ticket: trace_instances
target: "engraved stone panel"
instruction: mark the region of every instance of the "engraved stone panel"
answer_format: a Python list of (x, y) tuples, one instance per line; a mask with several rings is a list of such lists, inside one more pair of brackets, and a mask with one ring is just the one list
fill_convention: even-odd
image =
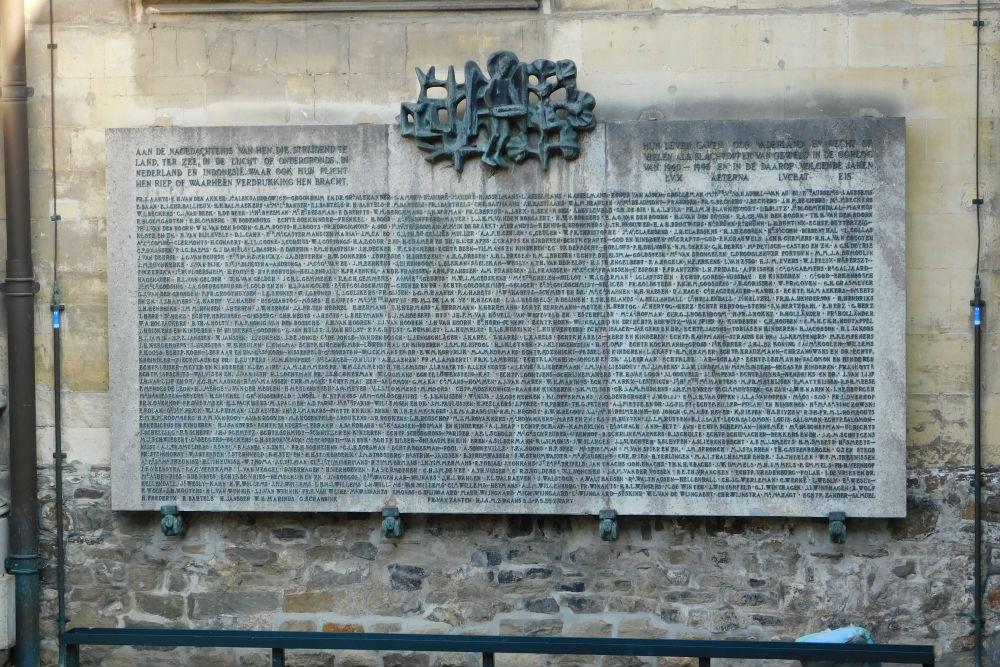
[(609, 189), (617, 192), (609, 214), (609, 264), (612, 435), (623, 479), (618, 492), (639, 511), (718, 514), (827, 514), (841, 509), (851, 515), (904, 515), (903, 437), (904, 373), (903, 132), (901, 118), (839, 121), (717, 122), (608, 125)]
[(531, 162), (513, 171), (488, 172), (479, 164), (468, 164), (462, 174), (435, 168), (436, 181), (411, 165), (412, 145), (398, 138), (390, 139), (390, 188), (394, 195), (389, 351), (392, 413), (391, 443), (401, 479), (388, 490), (409, 512), (427, 510), (563, 513), (595, 512), (605, 505), (604, 490), (591, 481), (603, 475), (607, 458), (606, 408), (604, 244), (604, 156), (602, 134), (585, 138), (583, 156), (575, 162), (553, 161), (548, 172)]
[(152, 508), (175, 503), (191, 509), (329, 507), (351, 502), (360, 482), (378, 469), (369, 449), (383, 439), (388, 223), (384, 216), (386, 127), (363, 126), (315, 131), (292, 128), (147, 129), (109, 131), (109, 282), (115, 293), (110, 301), (113, 422), (116, 455), (113, 473), (115, 508)]
[(415, 148), (385, 126), (109, 130), (108, 135), (109, 232), (115, 508), (148, 510), (175, 503), (188, 510), (373, 511), (392, 503), (405, 512), (595, 513), (606, 505), (622, 513), (823, 515), (840, 509), (855, 517), (903, 515), (903, 127), (901, 119), (838, 121), (611, 124), (585, 138), (579, 160), (499, 172), (473, 162), (462, 173), (422, 162)]

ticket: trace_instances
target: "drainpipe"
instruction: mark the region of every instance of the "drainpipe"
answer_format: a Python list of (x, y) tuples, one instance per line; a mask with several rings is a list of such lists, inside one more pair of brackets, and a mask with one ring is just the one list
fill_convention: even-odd
[(38, 538), (37, 476), (33, 308), (36, 288), (33, 276), (30, 227), (27, 124), (27, 99), (29, 95), (25, 62), (24, 0), (0, 0), (0, 25), (3, 31), (3, 57), (0, 79), (6, 196), (7, 259), (6, 264), (5, 299), (7, 318), (11, 500), (10, 527), (10, 554), (6, 567), (15, 577), (16, 634), (15, 663), (16, 667), (37, 667), (40, 663), (39, 602), (40, 588)]

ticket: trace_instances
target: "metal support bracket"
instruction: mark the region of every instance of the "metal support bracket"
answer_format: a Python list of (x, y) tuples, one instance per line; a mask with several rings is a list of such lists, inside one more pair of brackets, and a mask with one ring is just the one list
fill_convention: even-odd
[(401, 537), (403, 532), (402, 522), (398, 508), (394, 507), (387, 507), (382, 509), (382, 533), (384, 537), (392, 539)]
[(172, 537), (178, 537), (183, 536), (186, 532), (187, 526), (176, 505), (163, 505), (160, 510), (162, 516), (161, 523), (161, 530), (165, 536)]
[[(0, 286), (0, 292), (7, 296), (32, 297), (40, 291), (40, 284), (32, 278), (7, 278)], [(15, 283), (31, 283), (30, 292), (12, 290), (11, 287)]]
[(618, 533), (617, 514), (615, 510), (611, 509), (605, 509), (599, 511), (599, 533), (602, 540), (609, 541), (615, 541), (618, 537)]
[(34, 89), (32, 86), (20, 85), (4, 85), (0, 93), (0, 97), (7, 99), (26, 99), (34, 96)]
[(846, 513), (841, 511), (835, 511), (829, 513), (829, 535), (831, 542), (840, 544), (845, 543), (847, 538), (846, 521)]
[(4, 563), (6, 572), (13, 575), (30, 574), (35, 574), (39, 572), (44, 568), (46, 561), (37, 554), (22, 555), (18, 554), (11, 554), (6, 558)]

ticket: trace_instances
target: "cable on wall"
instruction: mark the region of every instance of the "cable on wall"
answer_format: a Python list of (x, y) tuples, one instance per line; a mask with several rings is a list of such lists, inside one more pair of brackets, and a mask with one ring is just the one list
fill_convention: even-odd
[(980, 178), (980, 111), (981, 33), (985, 23), (981, 18), (981, 0), (977, 0), (976, 18), (973, 23), (976, 33), (975, 147), (974, 151), (975, 173), (975, 196), (973, 200), (976, 214), (976, 269), (973, 294), (970, 304), (973, 310), (974, 344), (974, 476), (973, 484), (974, 496), (974, 639), (975, 666), (982, 667), (983, 632), (984, 628), (983, 608), (982, 539), (981, 493), (982, 489), (981, 424), (981, 395), (982, 379), (981, 356), (982, 326), (984, 317), (985, 303), (982, 298), (980, 267), (982, 236), (981, 212), (983, 201)]
[(62, 640), (67, 624), (65, 593), (65, 542), (63, 484), (63, 465), (66, 455), (62, 449), (61, 397), (62, 391), (61, 366), (61, 320), (65, 306), (62, 300), (58, 272), (58, 236), (61, 217), (58, 213), (55, 108), (55, 53), (53, 0), (49, 0), (49, 40), (48, 44), (50, 72), (50, 113), (52, 212), (50, 219), (53, 226), (52, 295), (50, 307), (52, 313), (54, 394), (54, 445), (56, 548), (56, 582), (58, 614), (57, 618), (59, 643), (58, 660), (59, 667), (66, 667), (66, 647)]

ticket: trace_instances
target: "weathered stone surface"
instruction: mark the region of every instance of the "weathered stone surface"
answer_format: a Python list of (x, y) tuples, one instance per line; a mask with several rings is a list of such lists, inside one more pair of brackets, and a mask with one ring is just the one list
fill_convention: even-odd
[(431, 612), (426, 618), (430, 621), (442, 623), (455, 627), (458, 627), (464, 624), (464, 619), (463, 615), (453, 609), (442, 607), (438, 607)]
[(315, 613), (329, 611), (333, 603), (333, 593), (326, 591), (314, 592), (286, 595), (283, 605), (283, 610), (290, 613)]
[(393, 563), (388, 566), (390, 584), (394, 589), (408, 591), (414, 591), (420, 589), (426, 576), (426, 572), (423, 568), (415, 566)]
[(361, 624), (353, 623), (331, 623), (325, 623), (322, 628), (324, 632), (343, 633), (359, 633), (364, 632), (364, 628)]
[(607, 596), (601, 595), (569, 595), (565, 594), (560, 596), (561, 603), (567, 606), (576, 613), (585, 614), (601, 613), (607, 605)]
[(146, 613), (170, 619), (175, 619), (179, 618), (184, 614), (185, 606), (185, 601), (183, 596), (175, 595), (158, 595), (143, 593), (135, 593), (136, 605), (138, 609)]
[(430, 663), (430, 656), (426, 653), (385, 653), (382, 658), (383, 667), (429, 667)]
[(629, 613), (651, 613), (656, 611), (659, 605), (657, 599), (631, 596), (617, 596), (609, 599), (608, 604), (608, 611), (615, 611)]
[(696, 667), (698, 664), (698, 658), (668, 657), (659, 657), (656, 663), (657, 667)]
[(894, 522), (893, 535), (909, 537), (916, 537), (927, 534), (934, 530), (938, 517), (938, 508), (933, 500), (926, 496), (922, 495), (908, 494), (906, 499), (907, 515), (905, 519)]
[(226, 650), (220, 649), (210, 649), (206, 652), (200, 652), (193, 654), (187, 658), (189, 664), (193, 667), (227, 667), (234, 664), (236, 659), (235, 652), (231, 649)]
[(552, 619), (534, 620), (527, 620), (505, 619), (500, 622), (500, 634), (505, 635), (552, 636), (557, 636), (561, 634), (563, 629), (563, 624), (561, 621)]
[(234, 560), (246, 563), (253, 566), (263, 566), (277, 561), (277, 554), (273, 551), (266, 549), (258, 548), (233, 547), (226, 550), (226, 555)]
[(603, 667), (646, 667), (646, 663), (641, 658), (634, 656), (603, 656), (600, 660), (599, 664)]
[[(575, 561), (555, 556), (547, 567), (538, 563), (535, 552), (574, 554), (582, 545), (596, 552), (603, 548), (588, 517), (571, 521), (558, 540), (535, 551), (504, 536), (494, 549), (515, 564), (498, 571), (534, 576), (502, 585), (484, 576), (498, 570), (470, 563), (473, 548), (453, 549), (460, 535), (475, 530), (475, 520), (454, 525), (455, 530), (436, 535), (411, 522), (408, 537), (430, 547), (427, 554), (405, 550), (406, 561), (396, 545), (369, 560), (348, 556), (349, 547), (322, 546), (310, 537), (283, 547), (290, 562), (309, 562), (308, 552), (339, 568), (355, 564), (387, 573), (391, 564), (424, 570), (419, 589), (395, 590), (387, 579), (375, 583), (388, 597), (376, 616), (362, 620), (375, 590), (291, 588), (306, 584), (301, 570), (273, 570), (283, 559), (259, 569), (234, 558), (222, 547), (176, 562), (164, 557), (183, 554), (182, 543), (154, 537), (163, 548), (135, 551), (151, 542), (138, 522), (135, 537), (125, 532), (96, 544), (72, 543), (73, 571), (93, 572), (92, 565), (123, 564), (126, 582), (157, 583), (145, 591), (74, 585), (70, 592), (71, 618), (83, 618), (87, 625), (174, 627), (210, 622), (221, 627), (263, 627), (307, 631), (462, 631), (473, 626), (490, 633), (543, 635), (791, 639), (814, 629), (809, 617), (820, 612), (824, 624), (861, 622), (877, 629), (879, 641), (913, 641), (923, 623), (964, 638), (968, 619), (955, 611), (971, 604), (967, 588), (952, 585), (971, 576), (969, 546), (966, 522), (960, 518), (971, 492), (966, 476), (949, 474), (914, 478), (910, 495), (932, 502), (940, 518), (912, 537), (892, 537), (901, 527), (883, 522), (855, 522), (847, 546), (829, 545), (825, 521), (771, 520), (745, 526), (744, 532), (719, 533), (716, 526), (693, 520), (677, 534), (665, 531), (663, 548), (649, 550), (656, 567), (647, 570), (643, 553), (630, 554), (623, 543), (609, 547), (621, 557)], [(377, 523), (346, 519), (327, 526), (339, 545), (367, 542)], [(220, 600), (193, 586), (208, 585), (216, 588), (246, 584), (266, 597), (250, 604), (233, 590)], [(284, 518), (242, 523), (240, 540), (268, 539)], [(575, 612), (563, 598), (604, 601), (606, 611)], [(552, 599), (562, 606), (559, 617), (537, 610), (531, 601)], [(191, 598), (179, 617), (153, 621), (154, 613), (176, 614), (178, 598)], [(992, 579), (987, 590), (987, 610), (999, 609)], [(829, 608), (864, 609), (864, 617), (822, 611)], [(1000, 495), (991, 476), (985, 496)], [(541, 587), (527, 594), (512, 589), (526, 584)], [(921, 555), (929, 548), (936, 556), (931, 563)], [(87, 484), (85, 474), (72, 484)], [(271, 585), (282, 592), (266, 593)]]
[(545, 598), (525, 600), (524, 609), (529, 612), (538, 613), (554, 614), (559, 612), (559, 604), (551, 597)]
[(278, 630), (292, 632), (316, 632), (316, 622), (309, 620), (288, 620), (281, 623)]
[(310, 568), (307, 579), (310, 589), (322, 589), (348, 586), (363, 582), (370, 572), (364, 569), (348, 569), (347, 571), (329, 570), (321, 566)]
[(487, 599), (485, 600), (472, 600), (465, 603), (464, 608), (466, 618), (471, 622), (483, 622), (492, 621), (497, 615), (506, 613), (512, 611), (514, 607), (513, 603), (507, 601), (494, 599)]
[(296, 651), (294, 659), (296, 665), (300, 665), (303, 667), (334, 667), (337, 663), (336, 656), (332, 653), (328, 651)]
[(477, 663), (474, 657), (466, 654), (456, 653), (439, 653), (432, 662), (433, 667), (474, 667)]
[(586, 620), (576, 622), (569, 626), (565, 631), (565, 636), (578, 637), (611, 637), (615, 627), (609, 623), (602, 620)]
[(905, 578), (913, 574), (916, 569), (914, 560), (907, 560), (906, 562), (895, 566), (892, 569), (892, 573), (899, 578)]
[(371, 652), (357, 651), (350, 650), (339, 653), (340, 667), (374, 667), (376, 664), (376, 658), (375, 654)]
[(194, 619), (210, 619), (225, 615), (245, 615), (276, 611), (280, 605), (279, 596), (275, 593), (258, 591), (252, 592), (232, 592), (220, 591), (205, 593), (195, 593), (191, 595), (190, 617)]
[(365, 560), (374, 560), (378, 553), (377, 548), (369, 542), (356, 542), (351, 545), (349, 550), (352, 555)]
[(596, 656), (559, 655), (561, 656), (551, 656), (549, 659), (549, 665), (556, 665), (559, 667), (590, 667), (598, 664), (600, 657)]
[(67, 626), (68, 628), (81, 627), (96, 627), (100, 628), (115, 627), (116, 623), (113, 616), (104, 616), (96, 614), (93, 610), (86, 606), (82, 606), (72, 611)]
[(369, 631), (375, 633), (398, 633), (402, 631), (402, 626), (400, 623), (384, 622), (370, 624)]
[(276, 539), (282, 541), (300, 540), (305, 538), (307, 534), (306, 530), (302, 528), (283, 527), (272, 530), (272, 536)]
[(502, 554), (497, 551), (488, 551), (484, 552), (476, 551), (472, 555), (471, 560), (474, 565), (481, 567), (490, 567), (498, 565), (502, 562)]

